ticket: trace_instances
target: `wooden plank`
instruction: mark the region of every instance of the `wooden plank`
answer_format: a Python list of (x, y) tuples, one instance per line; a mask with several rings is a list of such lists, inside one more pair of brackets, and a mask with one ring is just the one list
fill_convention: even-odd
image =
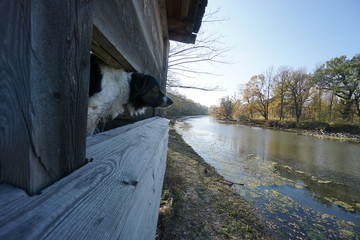
[(71, 172), (85, 163), (87, 99), (90, 59), (89, 55), (92, 23), (91, 11), (92, 1), (70, 0), (65, 1), (45, 0), (30, 1), (21, 0), (17, 1), (1, 1), (1, 12), (5, 14), (6, 20), (0, 22), (2, 35), (6, 40), (1, 42), (0, 49), (4, 72), (1, 76), (1, 93), (6, 92), (0, 101), (3, 114), (0, 122), (2, 134), (0, 157), (1, 165), (1, 181), (6, 182), (25, 189), (28, 193), (33, 194)]
[(144, 1), (132, 0), (139, 24), (148, 48), (150, 53), (152, 54), (158, 69), (161, 73), (164, 65), (163, 61), (164, 45), (169, 40), (164, 38), (163, 32), (163, 28), (160, 15), (158, 10), (159, 6), (156, 1), (150, 1), (148, 0)]
[(29, 197), (22, 191), (3, 184), (0, 187), (0, 239), (154, 239), (156, 229), (160, 195), (165, 168), (168, 136), (168, 120), (161, 118), (157, 118), (122, 133), (91, 146), (87, 150), (87, 156), (93, 158), (94, 160), (44, 190), (40, 195)]
[(167, 18), (167, 12), (166, 8), (167, 4), (166, 0), (160, 0), (153, 4), (156, 4), (155, 11), (156, 12), (155, 15), (160, 17), (157, 20), (159, 23), (160, 28), (162, 29), (162, 33), (164, 41), (164, 44), (168, 44), (169, 43), (168, 39), (169, 39), (168, 33)]
[[(23, 180), (29, 178), (29, 168), (28, 163), (22, 160), (28, 159), (30, 155), (35, 154), (31, 144), (31, 131), (32, 127), (29, 109), (30, 95), (29, 88), (30, 68), (29, 64), (30, 60), (30, 43), (27, 34), (28, 29), (30, 29), (30, 1), (22, 0), (24, 1), (0, 1), (0, 10), (3, 19), (0, 23), (0, 33), (1, 37), (0, 46), (0, 62), (1, 66), (0, 75), (0, 164), (0, 174), (1, 180), (25, 187)], [(24, 179), (19, 179), (20, 175)]]
[[(188, 18), (189, 11), (190, 5), (190, 0), (182, 0), (181, 3), (181, 7), (180, 14), (181, 14), (179, 18), (182, 20), (186, 20), (184, 19)], [(196, 1), (192, 0), (192, 4), (193, 3)]]
[[(131, 208), (131, 212), (128, 215), (132, 217), (126, 221), (122, 229), (123, 229), (119, 238), (120, 239), (155, 239), (149, 236), (156, 236), (156, 226), (153, 221), (157, 222), (159, 213), (159, 206), (162, 190), (162, 188), (157, 187), (163, 185), (163, 180), (165, 172), (166, 164), (158, 164), (158, 169), (153, 169), (156, 171), (149, 171), (146, 177), (145, 181), (151, 183), (146, 186), (140, 186), (144, 189), (139, 189), (139, 193), (135, 201), (134, 205), (139, 207)], [(162, 154), (161, 159), (166, 161), (167, 151), (158, 152)], [(146, 189), (150, 189), (150, 195), (144, 196), (142, 193), (146, 191)], [(167, 138), (163, 145), (167, 145)], [(134, 221), (140, 222), (135, 224)], [(154, 179), (154, 176), (158, 176), (158, 177)]]
[[(160, 79), (164, 77), (162, 70), (164, 66), (162, 55), (164, 51), (163, 46), (164, 42), (169, 40), (164, 38), (163, 34), (159, 26), (162, 26), (160, 17), (155, 10), (154, 1), (142, 1), (134, 0), (130, 1), (114, 0), (109, 0), (105, 1), (99, 0), (94, 0), (94, 24), (99, 31), (116, 49), (129, 63), (136, 71), (150, 74)], [(100, 38), (95, 41), (108, 52), (112, 52), (106, 48), (107, 44), (103, 44)]]
[(135, 71), (135, 70), (131, 65), (116, 49), (111, 42), (107, 40), (105, 36), (99, 31), (95, 25), (93, 26), (92, 45), (92, 51), (93, 53), (107, 64), (112, 67), (120, 69), (124, 69), (128, 71)]
[(118, 135), (133, 129), (142, 125), (149, 122), (156, 120), (158, 118), (148, 118), (148, 119), (123, 126), (112, 130), (100, 133), (99, 134), (87, 137), (87, 148), (88, 148), (107, 139), (109, 139), (117, 136)]

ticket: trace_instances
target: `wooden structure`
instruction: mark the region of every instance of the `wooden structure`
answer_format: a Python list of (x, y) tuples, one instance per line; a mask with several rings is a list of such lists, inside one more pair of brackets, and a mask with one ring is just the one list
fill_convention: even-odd
[[(166, 119), (154, 117), (86, 139), (86, 124), (90, 50), (111, 66), (151, 74), (166, 83), (167, 62), (169, 39), (187, 42), (193, 42), (207, 2), (203, 0), (91, 0), (87, 1), (75, 0), (5, 0), (0, 2), (0, 11), (4, 19), (0, 23), (0, 60), (2, 65), (0, 77), (0, 181), (0, 239), (150, 239), (154, 237), (160, 197), (166, 162), (168, 123)], [(157, 115), (154, 111), (149, 115)]]
[[(67, 4), (62, 1), (27, 1), (23, 0), (15, 1), (1, 1), (0, 6), (4, 19), (0, 24), (0, 34), (2, 39), (0, 47), (1, 60), (0, 105), (0, 123), (1, 141), (0, 148), (1, 181), (9, 183), (27, 190), (31, 194), (35, 193), (85, 164), (85, 136), (87, 108), (86, 110), (88, 82), (83, 80), (89, 78), (89, 53), (92, 23), (91, 18), (91, 5), (82, 1), (67, 1)], [(66, 21), (63, 14), (67, 12)]]
[(178, 41), (186, 43), (195, 43), (196, 37), (201, 25), (201, 23), (207, 4), (207, 0), (192, 1), (190, 0), (167, 0), (166, 3), (168, 31), (169, 37), (171, 40)]
[(0, 221), (0, 239), (138, 239), (150, 239), (155, 236), (156, 226), (153, 221), (157, 219), (161, 190), (158, 186), (162, 184), (165, 169), (166, 153), (167, 141), (168, 121), (162, 118), (152, 118), (121, 128), (115, 129), (88, 140), (87, 154), (93, 158), (91, 162), (47, 188), (40, 194), (29, 198), (23, 191), (7, 186), (0, 187), (0, 195), (5, 196), (0, 199), (1, 212)]

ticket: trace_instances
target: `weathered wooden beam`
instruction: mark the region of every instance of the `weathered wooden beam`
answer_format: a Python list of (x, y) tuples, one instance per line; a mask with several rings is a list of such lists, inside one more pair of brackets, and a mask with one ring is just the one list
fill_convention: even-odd
[(139, 126), (146, 124), (146, 123), (154, 121), (154, 118), (150, 118), (130, 124), (120, 127), (113, 129), (110, 131), (104, 132), (101, 134), (99, 134), (87, 137), (87, 148), (88, 148), (103, 141), (117, 136), (133, 129)]
[[(109, 0), (105, 1), (99, 0), (94, 0), (94, 24), (99, 33), (103, 38), (96, 38), (97, 44), (103, 48), (102, 51), (111, 53), (113, 47), (127, 61), (132, 68), (139, 72), (150, 74), (160, 79), (164, 78), (163, 71), (164, 64), (163, 60), (164, 44), (168, 39), (164, 37), (161, 19), (156, 9), (158, 8), (156, 1), (146, 1), (130, 0), (126, 1), (114, 0)], [(122, 66), (122, 61), (118, 61)], [(102, 39), (106, 39), (104, 42)]]
[(169, 32), (169, 38), (174, 41), (177, 41), (185, 43), (190, 43), (194, 44), (196, 40), (197, 35), (193, 34), (189, 34), (180, 32), (173, 31), (175, 32)]
[(36, 0), (30, 1), (20, 0), (18, 1), (1, 1), (0, 11), (5, 19), (0, 23), (1, 35), (3, 39), (0, 46), (2, 72), (0, 76), (1, 108), (0, 127), (2, 134), (0, 147), (1, 181), (23, 188), (30, 194), (38, 193), (41, 189), (56, 181), (81, 166), (85, 163), (85, 148), (87, 100), (90, 59), (89, 55), (92, 24), (92, 1), (70, 0), (62, 1), (50, 0)]
[[(154, 239), (156, 229), (160, 199), (165, 168), (168, 138), (168, 120), (161, 118), (154, 118), (107, 132), (88, 138), (90, 143), (87, 149), (87, 157), (92, 159), (92, 161), (49, 187), (42, 191), (40, 195), (30, 197), (22, 191), (4, 184), (0, 184), (0, 239), (119, 239)], [(101, 140), (97, 141), (98, 136)]]
[(169, 33), (169, 40), (179, 41), (185, 43), (195, 43), (196, 39), (207, 4), (207, 0), (184, 0), (180, 1), (174, 0), (166, 0), (167, 17)]
[(99, 29), (94, 25), (93, 28), (92, 43), (92, 47), (91, 47), (93, 54), (94, 54), (107, 64), (112, 67), (120, 69), (124, 69), (128, 71), (135, 71), (135, 70), (127, 60), (117, 51), (115, 46), (103, 35)]
[(31, 24), (31, 5), (29, 1), (24, 0), (22, 1), (0, 1), (0, 10), (3, 19), (0, 23), (0, 33), (1, 37), (0, 46), (0, 63), (2, 67), (0, 69), (0, 158), (0, 177), (1, 181), (6, 181), (16, 185), (26, 187), (24, 180), (29, 178), (29, 162), (27, 161), (29, 157), (35, 154), (35, 150), (32, 146), (32, 131), (31, 117), (29, 109), (30, 97), (30, 80), (30, 42), (27, 32), (30, 28)]

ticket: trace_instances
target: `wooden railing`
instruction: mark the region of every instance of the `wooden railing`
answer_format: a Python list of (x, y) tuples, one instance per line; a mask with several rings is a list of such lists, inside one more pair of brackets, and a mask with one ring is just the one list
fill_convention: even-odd
[(168, 120), (155, 117), (87, 138), (87, 156), (89, 163), (45, 189), (38, 195), (28, 196), (25, 191), (5, 184), (0, 184), (0, 239), (113, 239), (154, 239), (155, 235), (162, 186), (166, 163), (168, 136)]

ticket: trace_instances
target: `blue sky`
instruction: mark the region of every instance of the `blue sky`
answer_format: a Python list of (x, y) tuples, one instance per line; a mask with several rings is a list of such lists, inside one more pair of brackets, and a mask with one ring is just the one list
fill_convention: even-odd
[(305, 67), (310, 73), (316, 66), (338, 56), (345, 55), (349, 58), (360, 52), (360, 0), (209, 0), (207, 11), (219, 9), (218, 18), (228, 18), (228, 21), (219, 23), (203, 24), (202, 31), (218, 33), (223, 36), (223, 42), (232, 49), (226, 54), (226, 60), (233, 64), (223, 64), (198, 64), (199, 69), (205, 69), (211, 72), (215, 71), (219, 76), (200, 75), (195, 79), (182, 79), (183, 83), (204, 86), (219, 86), (225, 91), (209, 92), (201, 92), (193, 90), (178, 90), (183, 94), (197, 102), (208, 106), (217, 104), (220, 97), (227, 95), (232, 95), (238, 90), (238, 86), (247, 82), (252, 75), (264, 73), (271, 65), (276, 69), (283, 65), (295, 68)]

